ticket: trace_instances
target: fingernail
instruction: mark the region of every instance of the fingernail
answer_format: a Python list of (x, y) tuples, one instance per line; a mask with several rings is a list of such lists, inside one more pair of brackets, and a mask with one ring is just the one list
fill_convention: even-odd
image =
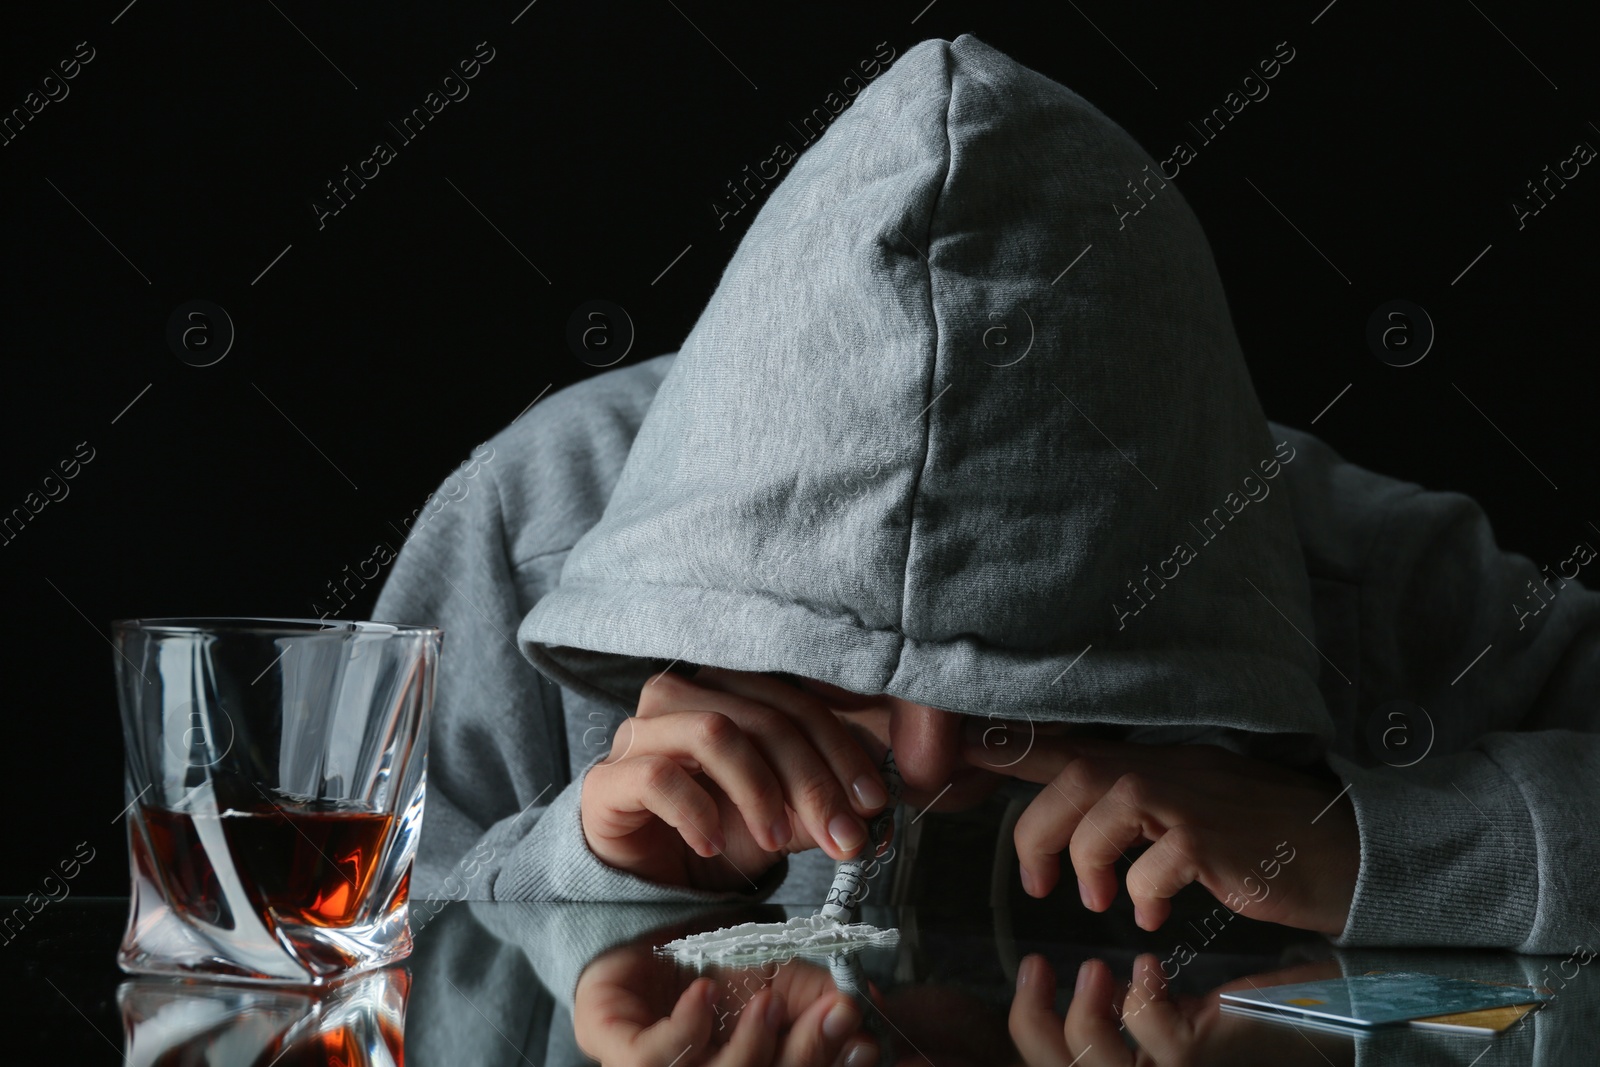
[(1136, 904), (1134, 907), (1134, 916), (1136, 925), (1142, 929), (1149, 929), (1147, 922), (1148, 917), (1146, 911), (1140, 906)]
[(774, 849), (781, 849), (790, 840), (791, 834), (790, 823), (786, 815), (778, 818), (771, 826), (769, 832)]
[(1020, 867), (1020, 877), (1022, 885), (1026, 893), (1031, 896), (1036, 896), (1034, 878), (1027, 867)]
[(1030, 977), (1030, 969), (1032, 965), (1032, 956), (1024, 958), (1018, 966), (1017, 981), (1017, 988), (1019, 992), (1028, 986)]
[(834, 1040), (841, 1040), (858, 1028), (860, 1021), (860, 1015), (854, 1004), (848, 1000), (841, 1000), (832, 1007), (825, 1016), (822, 1027), (825, 1036)]
[(1080, 893), (1080, 897), (1085, 907), (1093, 910), (1094, 906), (1089, 888), (1083, 880), (1079, 879), (1078, 886)]
[(833, 817), (828, 826), (829, 834), (838, 847), (843, 851), (852, 851), (864, 841), (866, 836), (865, 827), (856, 819), (842, 813)]
[(844, 1061), (844, 1067), (871, 1067), (879, 1060), (879, 1052), (874, 1042), (861, 1042), (848, 1053)]
[(887, 793), (883, 786), (871, 776), (863, 775), (854, 782), (853, 789), (858, 799), (863, 806), (870, 809), (876, 809), (887, 803), (888, 799)]
[(719, 990), (717, 984), (713, 981), (706, 983), (704, 991), (704, 997), (708, 1005), (714, 1008), (718, 1000)]
[(1075, 984), (1075, 996), (1083, 994), (1087, 987), (1089, 979), (1089, 962), (1087, 961), (1081, 964), (1076, 977)]
[(785, 1007), (783, 1000), (776, 993), (772, 993), (765, 1011), (765, 1022), (768, 1029), (775, 1030), (779, 1029), (782, 1024)]

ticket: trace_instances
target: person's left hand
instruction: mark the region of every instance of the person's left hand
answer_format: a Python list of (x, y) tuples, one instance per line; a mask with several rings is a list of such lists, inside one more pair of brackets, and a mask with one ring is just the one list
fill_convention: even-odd
[[(1014, 832), (1024, 889), (1034, 897), (1048, 896), (1060, 878), (1060, 853), (1068, 852), (1086, 908), (1107, 911), (1118, 891), (1115, 863), (1131, 847), (1147, 841), (1151, 845), (1130, 867), (1126, 880), (1140, 928), (1157, 930), (1171, 914), (1170, 898), (1190, 882), (1198, 882), (1229, 909), (1256, 919), (1337, 936), (1346, 924), (1360, 867), (1360, 839), (1353, 808), (1340, 791), (1312, 777), (1209, 745), (1147, 745), (1040, 733), (1024, 756), (1004, 769), (1005, 774), (1046, 785), (1020, 817)], [(995, 768), (982, 720), (968, 724), (966, 754), (967, 761)]]

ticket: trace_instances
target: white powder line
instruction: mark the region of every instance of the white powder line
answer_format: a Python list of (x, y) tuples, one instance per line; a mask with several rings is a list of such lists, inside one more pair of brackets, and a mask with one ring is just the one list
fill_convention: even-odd
[(793, 917), (784, 923), (747, 923), (684, 937), (661, 946), (659, 951), (673, 956), (679, 963), (748, 963), (807, 956), (824, 957), (845, 949), (875, 947), (894, 947), (899, 941), (898, 929), (880, 929), (865, 923), (843, 924), (820, 915)]

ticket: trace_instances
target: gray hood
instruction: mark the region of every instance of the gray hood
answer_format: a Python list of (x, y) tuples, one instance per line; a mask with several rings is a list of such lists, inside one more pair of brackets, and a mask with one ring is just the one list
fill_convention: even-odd
[(602, 519), (571, 549), (558, 586), (526, 616), (518, 634), (527, 657), (559, 683), (631, 709), (647, 674), (677, 660), (748, 670), (779, 670), (964, 713), (1162, 727), (1196, 735), (1211, 727), (1328, 737), (1332, 728), (1317, 688), (1308, 585), (1280, 469), (1294, 451), (1272, 440), (1245, 367), (1207, 240), (1187, 203), (1133, 138), (1082, 98), (969, 36), (921, 42), (866, 88), (769, 194), (654, 400)]

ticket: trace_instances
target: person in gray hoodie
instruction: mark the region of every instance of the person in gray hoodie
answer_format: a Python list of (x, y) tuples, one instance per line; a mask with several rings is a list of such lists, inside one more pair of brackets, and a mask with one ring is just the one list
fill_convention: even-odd
[[(884, 804), (872, 758), (892, 745), (913, 806), (949, 811), (1003, 782), (1027, 794), (1009, 838), (1029, 893), (1051, 895), (1065, 853), (1086, 906), (1103, 911), (1119, 891), (1117, 858), (1148, 843), (1123, 880), (1144, 927), (1158, 927), (1177, 888), (1197, 881), (1234, 912), (1326, 933), (1342, 945), (1470, 945), (1564, 954), (1600, 935), (1600, 702), (1600, 596), (1498, 548), (1479, 505), (1353, 466), (1310, 434), (1267, 421), (1255, 396), (1205, 235), (1182, 196), (1129, 134), (1072, 91), (965, 36), (919, 43), (870, 84), (771, 191), (680, 351), (605, 373), (548, 397), (498, 434), (471, 490), (434, 503), (397, 558), (374, 615), (446, 628), (432, 729), (427, 810), (412, 892), (503, 900), (820, 901), (835, 861), (860, 851), (864, 820)], [(904, 849), (890, 864), (895, 892), (917, 880), (919, 861)], [(1145, 204), (1135, 217), (1116, 207), (1131, 189)]]

